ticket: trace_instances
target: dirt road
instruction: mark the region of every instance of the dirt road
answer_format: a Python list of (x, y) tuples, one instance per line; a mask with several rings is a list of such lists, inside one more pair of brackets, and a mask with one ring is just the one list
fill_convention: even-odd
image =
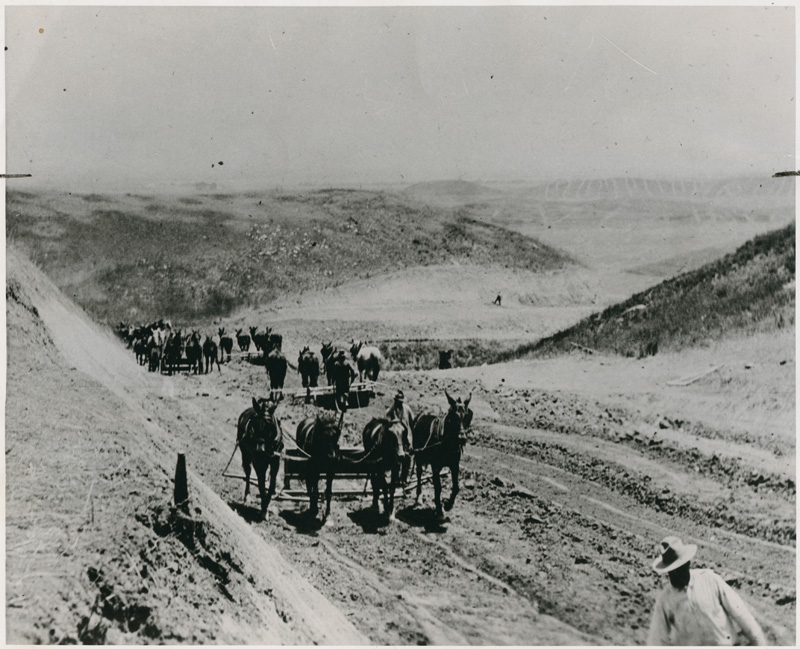
[[(254, 396), (264, 396), (267, 384), (263, 367), (238, 359), (207, 376), (161, 376), (136, 365), (132, 354), (85, 319), (31, 276), (10, 316), (9, 431), (7, 435), (9, 641), (55, 641), (54, 632), (80, 620), (72, 635), (86, 642), (93, 628), (105, 642), (152, 642), (444, 644), (642, 644), (660, 580), (650, 567), (658, 540), (673, 532), (700, 546), (696, 565), (714, 568), (747, 598), (773, 644), (795, 644), (795, 483), (778, 470), (759, 469), (745, 457), (726, 463), (699, 442), (714, 437), (707, 427), (672, 423), (663, 439), (652, 438), (652, 415), (597, 396), (524, 386), (525, 364), (512, 364), (503, 376), (478, 370), (386, 374), (382, 394), (367, 408), (346, 413), (344, 444), (357, 446), (363, 424), (387, 407), (393, 390), (401, 387), (417, 413), (445, 408), (444, 390), (463, 397), (471, 393), (475, 419), (463, 464), (463, 488), (445, 524), (435, 522), (429, 485), (422, 508), (400, 501), (397, 522), (389, 524), (369, 511), (371, 497), (336, 498), (328, 526), (320, 528), (305, 516), (306, 502), (277, 499), (267, 521), (256, 521), (257, 497), (241, 507), (242, 482), (220, 475), (234, 448), (236, 418)], [(157, 534), (164, 525), (176, 452), (186, 452), (195, 515), (205, 529), (203, 541), (183, 552), (173, 537)], [(56, 530), (60, 511), (70, 532), (52, 548), (26, 554), (23, 544), (41, 542), (41, 522), (31, 538), (22, 503), (40, 498), (40, 516)], [(290, 432), (309, 407), (286, 399), (277, 412)], [(40, 471), (86, 476), (50, 490)], [(36, 572), (61, 585), (49, 593), (35, 590)], [(89, 594), (69, 595), (73, 571)], [(47, 557), (52, 563), (38, 571), (30, 565), (31, 556)], [(752, 448), (771, 450), (770, 444), (755, 439)], [(304, 608), (300, 600), (319, 596), (316, 604)], [(291, 374), (286, 388), (297, 387), (299, 378)], [(87, 571), (86, 566), (103, 566), (103, 575)], [(239, 471), (237, 453), (230, 470)]]

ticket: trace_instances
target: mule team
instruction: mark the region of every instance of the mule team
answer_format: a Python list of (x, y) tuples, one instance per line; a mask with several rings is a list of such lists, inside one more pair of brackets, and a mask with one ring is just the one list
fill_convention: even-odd
[[(136, 327), (121, 322), (115, 330), (133, 350), (140, 365), (147, 364), (150, 371), (158, 371), (164, 367), (170, 376), (184, 364), (194, 374), (204, 374), (203, 360), (205, 360), (205, 374), (213, 370), (214, 362), (220, 369), (220, 361), (230, 360), (233, 347), (233, 339), (223, 328), (219, 328), (217, 337), (206, 335), (204, 339), (197, 329), (185, 334), (179, 329), (173, 329), (170, 322), (163, 320)], [(347, 361), (345, 349), (335, 347), (331, 342), (323, 342), (320, 352), (322, 363), (307, 345), (300, 352), (297, 362), (298, 371), (301, 375), (303, 387), (307, 389), (307, 401), (310, 400), (311, 389), (317, 387), (319, 376), (323, 370), (329, 386), (333, 386), (337, 405), (342, 409), (346, 407), (347, 393), (356, 374)], [(249, 327), (250, 334), (243, 333), (243, 329), (236, 329), (235, 336), (240, 352), (250, 354), (251, 342), (256, 353), (262, 355), (270, 383), (270, 399), (281, 399), (289, 363), (282, 352), (282, 336), (266, 326), (262, 332), (255, 327)], [(350, 347), (350, 354), (357, 365), (359, 379), (378, 380), (382, 358), (379, 348), (353, 340)]]
[[(337, 469), (342, 470), (348, 463), (360, 465), (364, 473), (369, 474), (373, 490), (373, 507), (378, 513), (381, 496), (385, 515), (394, 520), (394, 491), (407, 477), (411, 457), (415, 458), (417, 479), (415, 506), (421, 503), (423, 469), (426, 465), (431, 467), (434, 490), (435, 514), (440, 521), (451, 508), (459, 491), (459, 472), (460, 460), (471, 424), (470, 396), (466, 400), (454, 399), (445, 391), (449, 407), (443, 415), (424, 414), (415, 420), (404, 402), (402, 391), (397, 393), (394, 404), (382, 418), (373, 418), (362, 431), (363, 453), (357, 458), (343, 458), (339, 447), (344, 411), (337, 418), (320, 414), (307, 417), (298, 424), (294, 439), (304, 459), (304, 476), (310, 504), (309, 515), (316, 517), (319, 511), (319, 479), (324, 473), (326, 481), (323, 523), (329, 516), (333, 481)], [(266, 517), (270, 500), (275, 493), (284, 433), (276, 413), (277, 401), (253, 398), (251, 406), (240, 415), (237, 425), (237, 443), (240, 449), (245, 477), (245, 502), (249, 493), (251, 468), (255, 469), (261, 501), (261, 513)], [(445, 467), (449, 468), (452, 482), (450, 497), (442, 504), (440, 471)], [(269, 485), (265, 480), (269, 470)]]

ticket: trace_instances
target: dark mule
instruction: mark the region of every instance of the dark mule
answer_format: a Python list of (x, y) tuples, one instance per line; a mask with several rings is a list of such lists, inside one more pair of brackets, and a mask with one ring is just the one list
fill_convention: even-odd
[(283, 388), (287, 371), (288, 364), (287, 360), (278, 347), (268, 353), (265, 359), (265, 366), (269, 377), (271, 393), (270, 391), (270, 398), (277, 401), (283, 398)]
[[(246, 482), (243, 502), (246, 502), (249, 493), (251, 465), (255, 468), (261, 500), (261, 514), (266, 518), (271, 497), (275, 494), (276, 479), (280, 463), (280, 456), (283, 446), (279, 421), (274, 414), (277, 404), (252, 398), (252, 406), (240, 415), (237, 425), (237, 440), (241, 453)], [(269, 489), (264, 488), (267, 468), (270, 472)]]
[(170, 376), (181, 361), (183, 353), (183, 348), (182, 337), (179, 329), (171, 334), (166, 343), (164, 353), (164, 359), (168, 369)]
[(331, 374), (334, 390), (334, 401), (336, 409), (343, 412), (347, 410), (349, 403), (349, 394), (352, 383), (356, 376), (356, 374), (351, 365), (347, 362), (344, 351), (338, 351), (335, 361), (332, 365)]
[(299, 373), (301, 374), (303, 387), (307, 389), (306, 399), (306, 403), (310, 403), (310, 389), (317, 387), (320, 370), (319, 362), (315, 354), (306, 345), (299, 354), (297, 364)]
[(200, 336), (197, 331), (193, 331), (190, 337), (188, 338), (185, 349), (186, 358), (192, 371), (196, 374), (203, 374), (202, 359), (203, 352), (200, 340)]
[(459, 489), (459, 468), (461, 455), (467, 440), (467, 433), (470, 427), (473, 414), (469, 407), (471, 395), (462, 403), (460, 398), (456, 401), (445, 391), (450, 407), (445, 415), (435, 416), (431, 414), (424, 414), (417, 419), (413, 431), (413, 452), (415, 456), (417, 471), (416, 506), (421, 502), (421, 487), (423, 467), (427, 464), (431, 466), (434, 489), (435, 511), (438, 518), (443, 518), (441, 499), (441, 469), (446, 466), (450, 469), (452, 482), (451, 495), (444, 505), (444, 510), (449, 511), (452, 507)]
[(322, 362), (328, 386), (333, 385), (334, 380), (333, 373), (333, 368), (338, 352), (331, 342), (322, 343), (321, 352)]
[(206, 374), (213, 370), (214, 361), (216, 363), (218, 368), (221, 372), (221, 369), (218, 358), (218, 347), (216, 342), (210, 336), (206, 336), (202, 349), (205, 362), (205, 370)]
[(137, 364), (144, 365), (146, 361), (147, 357), (147, 339), (142, 335), (134, 339), (133, 347), (136, 359)]
[(257, 351), (262, 352), (265, 356), (269, 350), (269, 338), (272, 332), (271, 327), (265, 327), (265, 333), (258, 332), (256, 327), (250, 327), (250, 334)]
[(238, 346), (241, 352), (248, 352), (249, 350), (251, 339), (250, 335), (246, 334), (242, 334), (242, 329), (236, 329), (236, 337)]
[(152, 335), (148, 341), (147, 346), (148, 371), (153, 372), (158, 371), (159, 369), (161, 358), (161, 347), (155, 335)]
[(323, 418), (318, 415), (305, 418), (298, 425), (296, 435), (296, 441), (298, 448), (308, 457), (304, 462), (304, 474), (310, 506), (309, 513), (316, 518), (319, 510), (319, 478), (322, 473), (326, 473), (325, 508), (322, 521), (326, 521), (329, 514), (332, 492), (332, 485), (339, 456), (339, 443), (341, 432), (342, 416), (337, 424), (332, 418)]
[(230, 361), (233, 344), (233, 339), (229, 335), (225, 334), (225, 328), (219, 328), (218, 331), (220, 340), (219, 345), (223, 361), (225, 360), (225, 354), (227, 354), (227, 360)]
[[(363, 445), (365, 450), (364, 467), (370, 471), (370, 478), (373, 490), (373, 507), (376, 513), (380, 513), (379, 502), (379, 494), (383, 494), (384, 512), (390, 521), (394, 520), (394, 495), (396, 487), (400, 484), (400, 474), (405, 455), (402, 442), (403, 424), (398, 420), (392, 420), (373, 418), (365, 427), (362, 434)], [(387, 485), (386, 475), (390, 471), (390, 480)]]

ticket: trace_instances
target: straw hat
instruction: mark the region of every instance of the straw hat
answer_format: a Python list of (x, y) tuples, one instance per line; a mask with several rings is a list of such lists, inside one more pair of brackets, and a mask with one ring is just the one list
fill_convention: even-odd
[(660, 574), (666, 574), (678, 568), (693, 559), (697, 550), (697, 546), (693, 544), (684, 544), (680, 538), (673, 536), (668, 536), (661, 541), (659, 548), (661, 555), (652, 565), (653, 569)]

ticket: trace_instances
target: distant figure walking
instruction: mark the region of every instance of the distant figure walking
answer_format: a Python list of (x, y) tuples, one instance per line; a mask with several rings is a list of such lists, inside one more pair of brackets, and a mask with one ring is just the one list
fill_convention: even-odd
[(501, 295), (499, 292), (493, 302), (494, 305), (501, 306), (501, 299), (502, 301)]
[(737, 644), (737, 629), (741, 629), (751, 645), (762, 646), (768, 644), (761, 628), (739, 595), (718, 575), (710, 569), (690, 569), (690, 561), (696, 555), (697, 545), (685, 544), (678, 537), (670, 536), (661, 540), (660, 549), (661, 556), (653, 564), (654, 571), (668, 575), (670, 584), (666, 585), (656, 600), (647, 640), (648, 645), (704, 646)]

